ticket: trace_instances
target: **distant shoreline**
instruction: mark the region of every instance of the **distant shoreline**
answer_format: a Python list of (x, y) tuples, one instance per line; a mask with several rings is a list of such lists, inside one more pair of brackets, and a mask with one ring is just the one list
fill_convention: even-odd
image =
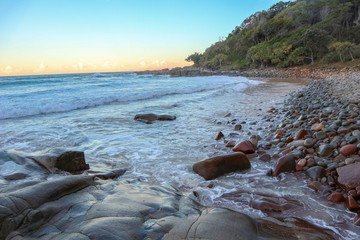
[(232, 76), (254, 77), (261, 78), (296, 78), (319, 79), (324, 79), (333, 78), (341, 75), (345, 76), (347, 74), (360, 74), (360, 67), (338, 67), (334, 66), (324, 67), (300, 66), (302, 67), (284, 68), (261, 68), (246, 70), (223, 70), (213, 71), (205, 69), (192, 67), (178, 67), (170, 69), (155, 70), (135, 71), (136, 75), (146, 75), (150, 74), (155, 75), (168, 75), (172, 77), (186, 77), (209, 76), (217, 76), (215, 75)]

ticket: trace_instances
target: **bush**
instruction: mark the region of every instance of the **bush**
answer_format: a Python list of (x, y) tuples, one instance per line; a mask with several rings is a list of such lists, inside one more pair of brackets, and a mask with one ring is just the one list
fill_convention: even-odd
[(322, 61), (324, 63), (332, 63), (339, 62), (339, 57), (337, 53), (335, 52), (331, 52), (327, 54), (322, 58), (321, 62)]

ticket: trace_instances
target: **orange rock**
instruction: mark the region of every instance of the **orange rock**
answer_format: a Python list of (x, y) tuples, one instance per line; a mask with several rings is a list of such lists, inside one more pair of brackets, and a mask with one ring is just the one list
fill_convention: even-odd
[(346, 207), (351, 211), (355, 211), (360, 209), (360, 208), (356, 200), (350, 195), (346, 197), (345, 200)]
[(296, 166), (296, 170), (299, 171), (301, 171), (305, 165), (306, 165), (307, 161), (306, 159), (300, 159), (297, 164)]
[(332, 202), (339, 203), (344, 202), (345, 199), (342, 193), (338, 192), (333, 192), (335, 193), (331, 193), (327, 198), (327, 200)]
[(321, 124), (314, 124), (313, 126), (312, 124), (311, 130), (316, 131), (318, 131), (322, 130), (325, 126)]

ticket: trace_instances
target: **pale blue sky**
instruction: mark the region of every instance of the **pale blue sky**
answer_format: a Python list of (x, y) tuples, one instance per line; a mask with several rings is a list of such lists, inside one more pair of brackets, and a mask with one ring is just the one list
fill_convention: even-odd
[(258, 11), (267, 9), (278, 1), (266, 0), (240, 1), (231, 0), (207, 1), (203, 0), (183, 1), (174, 1), (155, 0), (151, 1), (91, 0), (0, 0), (0, 75), (53, 73), (68, 72), (88, 72), (136, 70), (140, 69), (172, 67), (185, 64), (184, 58), (195, 51), (201, 52), (221, 37), (225, 37), (248, 16)]

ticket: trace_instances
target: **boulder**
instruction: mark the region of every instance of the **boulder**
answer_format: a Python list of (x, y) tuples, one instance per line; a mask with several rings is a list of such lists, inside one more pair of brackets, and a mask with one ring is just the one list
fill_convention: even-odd
[(296, 158), (294, 155), (290, 154), (288, 154), (278, 159), (277, 163), (276, 164), (275, 169), (273, 173), (273, 176), (277, 176), (281, 173), (286, 172), (292, 172), (296, 170), (296, 161), (295, 163)]
[(251, 167), (250, 162), (246, 155), (242, 153), (233, 153), (235, 154), (224, 155), (211, 158), (204, 160), (193, 165), (193, 170), (198, 174), (208, 180), (214, 179), (218, 177), (227, 173), (243, 170), (247, 169)]
[(235, 152), (241, 152), (246, 154), (250, 154), (255, 152), (255, 149), (253, 145), (250, 141), (243, 141), (235, 145), (233, 149), (231, 149)]
[(76, 151), (70, 151), (62, 154), (57, 158), (55, 163), (55, 167), (61, 170), (66, 171), (72, 173), (80, 172), (89, 169), (89, 164), (86, 164), (85, 159), (84, 152)]
[(360, 173), (359, 175), (360, 169), (360, 162), (359, 162), (337, 168), (336, 170), (338, 174), (338, 181), (345, 189), (349, 190), (358, 187), (356, 186), (360, 186)]

